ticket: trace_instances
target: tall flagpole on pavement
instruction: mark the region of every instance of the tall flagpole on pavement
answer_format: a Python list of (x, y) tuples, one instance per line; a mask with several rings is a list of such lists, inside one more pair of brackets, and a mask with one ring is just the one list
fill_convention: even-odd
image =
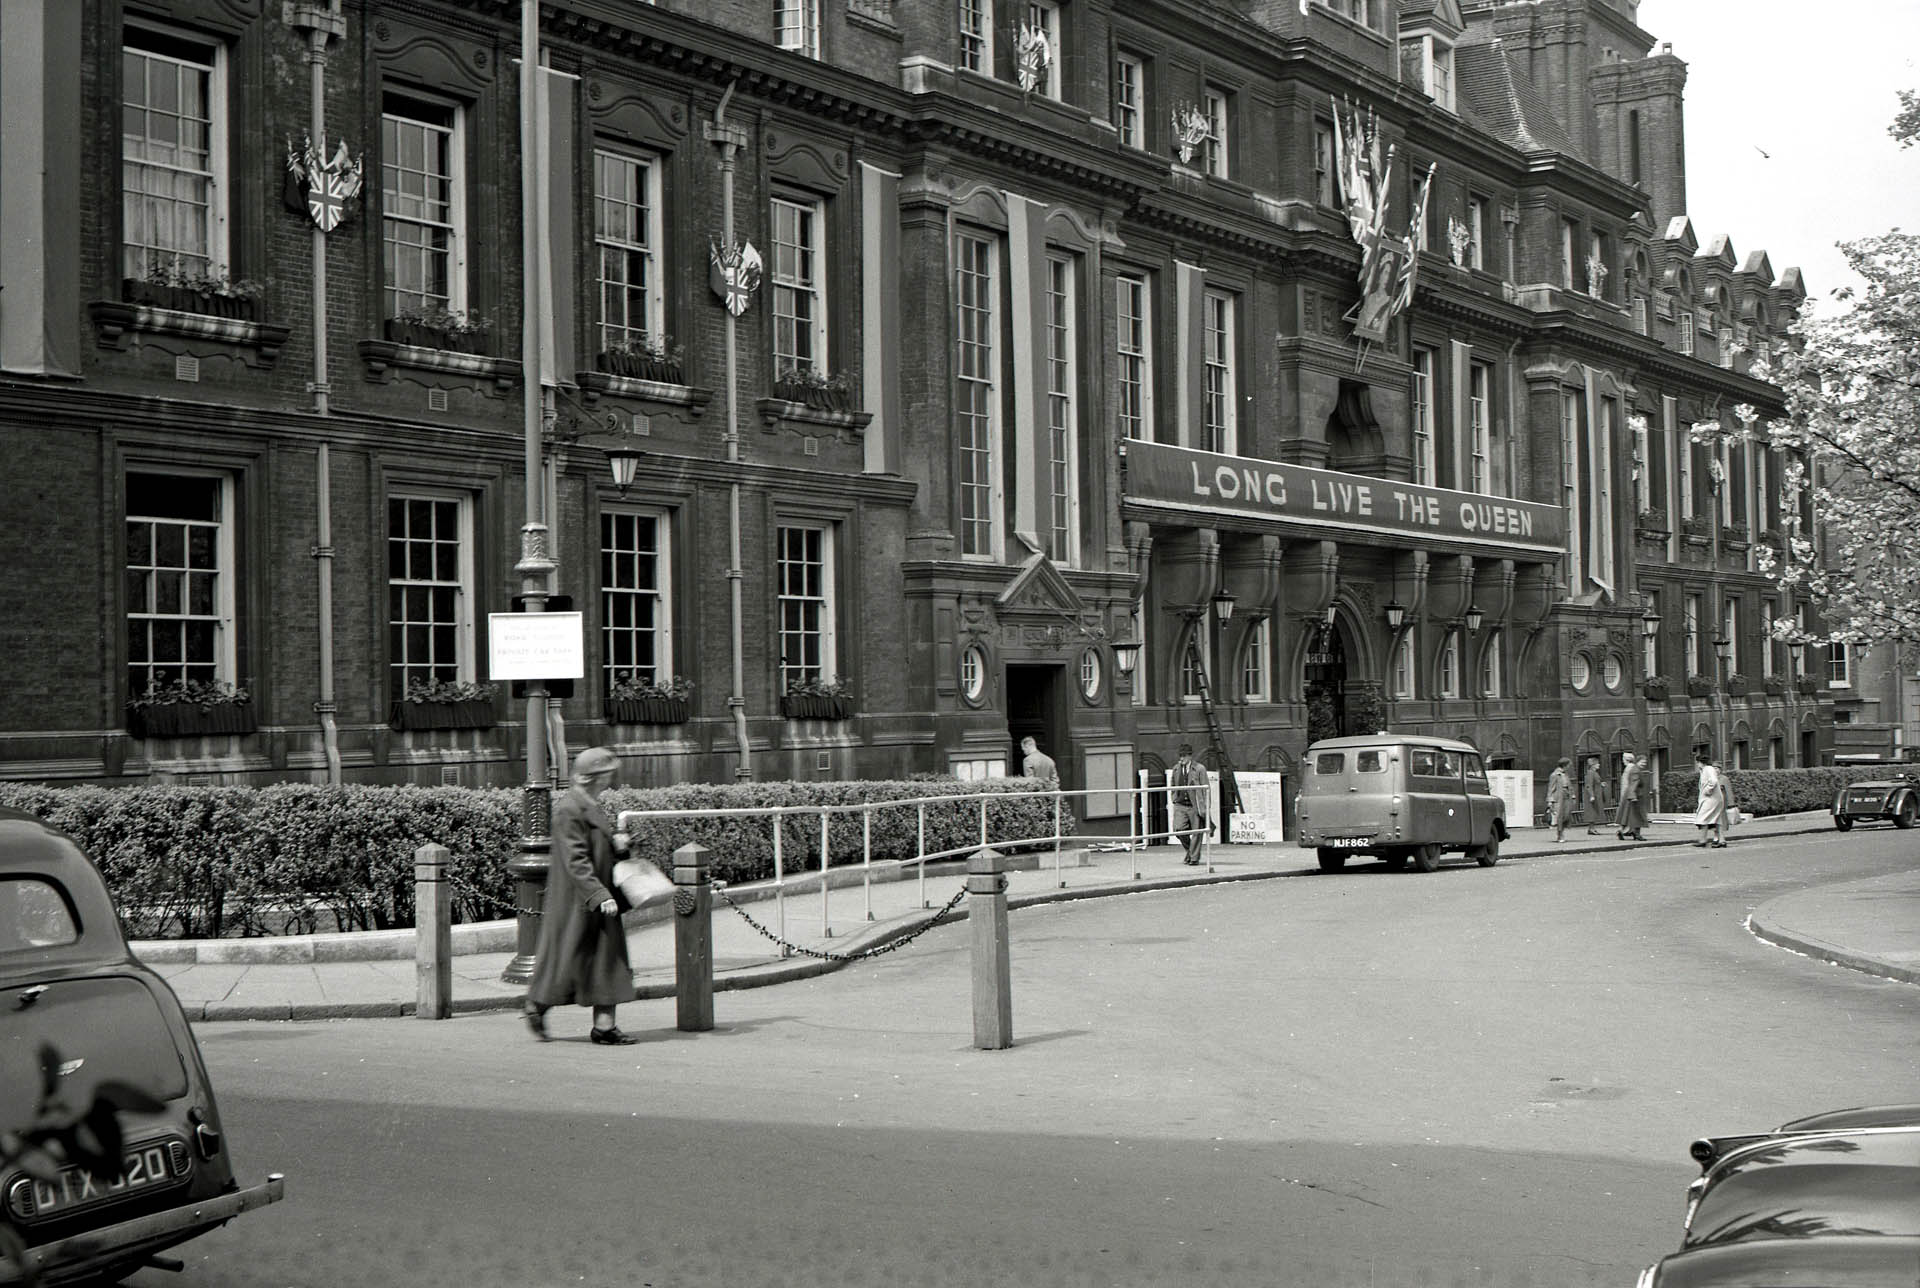
[(729, 493), (729, 567), (732, 661), (730, 706), (733, 711), (738, 752), (735, 777), (744, 781), (752, 778), (751, 754), (744, 693), (743, 578), (736, 314), (745, 304), (746, 265), (734, 241), (734, 157), (748, 142), (745, 128), (725, 123), (725, 111), (735, 89), (730, 82), (716, 107), (713, 120), (704, 124), (705, 139), (719, 148), (722, 184), (723, 225), (722, 270), (729, 292), (726, 302), (725, 339), (727, 395), (727, 420), (723, 434), (731, 478)]
[[(551, 550), (549, 529), (544, 519), (543, 442), (544, 418), (542, 320), (547, 298), (539, 272), (546, 214), (539, 199), (542, 148), (540, 137), (540, 81), (539, 0), (522, 0), (521, 82), (520, 86), (521, 216), (523, 239), (522, 375), (523, 392), (525, 520), (521, 532), (521, 556), (517, 565), (526, 612), (544, 612), (557, 564)], [(503, 982), (524, 983), (532, 974), (549, 860), (551, 791), (547, 738), (547, 689), (543, 679), (526, 682), (526, 781), (523, 797), (523, 833), (508, 869), (514, 875), (518, 916), (516, 954), (502, 973)]]

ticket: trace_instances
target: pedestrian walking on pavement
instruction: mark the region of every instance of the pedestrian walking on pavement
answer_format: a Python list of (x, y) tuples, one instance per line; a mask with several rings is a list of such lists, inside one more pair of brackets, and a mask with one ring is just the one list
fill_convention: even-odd
[(1049, 756), (1038, 749), (1036, 741), (1032, 736), (1022, 737), (1020, 745), (1023, 753), (1023, 773), (1025, 777), (1045, 781), (1050, 780), (1057, 783), (1059, 777), (1056, 762)]
[(551, 850), (536, 958), (524, 1008), (525, 1019), (538, 1040), (549, 1041), (545, 1012), (557, 1005), (570, 1004), (592, 1007), (591, 1042), (603, 1045), (629, 1045), (638, 1041), (616, 1027), (615, 1006), (634, 998), (634, 984), (613, 876), (616, 855), (628, 850), (627, 834), (618, 832), (597, 799), (616, 780), (619, 759), (606, 748), (589, 748), (574, 761), (572, 787), (552, 804)]
[(1648, 767), (1646, 758), (1629, 756), (1622, 773), (1616, 831), (1618, 840), (1641, 840), (1648, 817), (1646, 800)]
[(1559, 844), (1564, 838), (1564, 831), (1571, 812), (1573, 788), (1569, 771), (1571, 763), (1570, 758), (1561, 757), (1549, 778), (1546, 791), (1549, 820), (1555, 831), (1554, 841)]
[(1584, 813), (1587, 835), (1598, 835), (1597, 825), (1604, 820), (1603, 793), (1603, 784), (1599, 757), (1592, 757), (1587, 762), (1583, 785)]
[(1210, 804), (1208, 772), (1195, 760), (1192, 745), (1184, 742), (1179, 748), (1179, 756), (1168, 777), (1172, 828), (1180, 837), (1185, 849), (1184, 862), (1189, 865), (1199, 865), (1207, 830)]
[(1722, 771), (1713, 763), (1711, 748), (1703, 746), (1695, 751), (1698, 768), (1698, 802), (1693, 823), (1699, 830), (1699, 839), (1692, 844), (1697, 847), (1725, 848), (1728, 796)]

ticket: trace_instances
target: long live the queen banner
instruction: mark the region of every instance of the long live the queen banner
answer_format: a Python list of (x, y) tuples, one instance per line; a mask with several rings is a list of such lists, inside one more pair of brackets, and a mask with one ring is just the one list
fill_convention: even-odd
[(1397, 536), (1414, 535), (1551, 552), (1564, 549), (1564, 521), (1561, 507), (1275, 462), (1219, 454), (1142, 441), (1127, 442), (1127, 500), (1197, 511), (1241, 515), (1306, 525)]

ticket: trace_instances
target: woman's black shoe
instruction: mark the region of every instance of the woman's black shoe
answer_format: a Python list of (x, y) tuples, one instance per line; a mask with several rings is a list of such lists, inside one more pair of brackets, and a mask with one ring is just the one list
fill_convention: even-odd
[(538, 1041), (545, 1042), (551, 1040), (545, 1024), (544, 1011), (530, 1003), (523, 1010), (523, 1016), (529, 1028)]
[(590, 1030), (590, 1039), (594, 1044), (605, 1045), (630, 1045), (637, 1044), (639, 1039), (625, 1033), (617, 1027), (611, 1027), (606, 1029), (594, 1028)]

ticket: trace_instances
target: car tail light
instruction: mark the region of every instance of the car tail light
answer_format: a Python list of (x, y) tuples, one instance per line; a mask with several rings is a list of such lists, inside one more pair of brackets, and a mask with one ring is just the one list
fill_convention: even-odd
[(1718, 1152), (1715, 1142), (1709, 1138), (1701, 1138), (1692, 1142), (1689, 1147), (1689, 1156), (1704, 1169), (1714, 1161)]

